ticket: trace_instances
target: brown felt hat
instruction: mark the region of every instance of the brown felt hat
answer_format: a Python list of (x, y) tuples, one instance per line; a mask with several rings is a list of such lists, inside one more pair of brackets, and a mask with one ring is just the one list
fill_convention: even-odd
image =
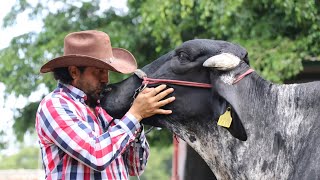
[(64, 55), (60, 57), (55, 58), (49, 61), (41, 67), (40, 72), (45, 73), (52, 71), (56, 68), (62, 67), (75, 66), (90, 66), (107, 69), (117, 72), (126, 74), (131, 73), (137, 69), (137, 64), (135, 59), (133, 55), (127, 50), (120, 48), (112, 48), (109, 36), (105, 33), (100, 31), (92, 30), (83, 31), (71, 33), (66, 36), (64, 40)]

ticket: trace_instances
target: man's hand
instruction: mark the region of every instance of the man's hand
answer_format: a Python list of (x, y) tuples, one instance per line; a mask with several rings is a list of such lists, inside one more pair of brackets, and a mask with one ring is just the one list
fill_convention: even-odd
[(171, 98), (162, 99), (165, 97), (169, 94), (173, 92), (173, 88), (171, 88), (164, 90), (166, 87), (166, 85), (160, 85), (154, 88), (146, 88), (141, 92), (137, 96), (128, 112), (132, 114), (138, 121), (140, 121), (144, 118), (146, 118), (156, 114), (171, 114), (172, 112), (171, 110), (167, 110), (161, 109), (161, 107), (175, 100), (175, 97), (169, 97)]

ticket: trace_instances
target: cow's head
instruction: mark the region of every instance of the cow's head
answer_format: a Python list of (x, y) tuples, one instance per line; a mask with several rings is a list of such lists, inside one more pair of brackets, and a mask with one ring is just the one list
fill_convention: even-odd
[[(177, 98), (174, 102), (163, 108), (173, 110), (172, 115), (156, 115), (143, 120), (141, 123), (168, 128), (182, 138), (187, 139), (191, 142), (197, 137), (201, 136), (201, 133), (205, 133), (214, 130), (211, 128), (216, 128), (216, 122), (220, 115), (223, 114), (228, 106), (227, 102), (209, 89), (196, 87), (190, 87), (168, 84), (169, 87), (173, 87), (175, 90), (172, 95)], [(228, 42), (222, 41), (203, 39), (198, 39), (185, 42), (174, 50), (162, 56), (148, 65), (141, 69), (151, 78), (169, 79), (206, 83), (210, 83), (210, 76), (208, 68), (203, 67), (203, 63), (211, 57), (224, 52), (233, 54), (247, 61), (247, 51), (240, 46)], [(102, 105), (110, 115), (117, 118), (121, 118), (128, 110), (133, 100), (134, 94), (141, 84), (142, 80), (135, 75), (119, 83), (107, 86), (108, 91), (102, 101)], [(242, 140), (246, 140), (247, 136), (241, 123), (237, 118), (236, 114), (233, 114), (233, 121), (229, 130), (232, 135)]]

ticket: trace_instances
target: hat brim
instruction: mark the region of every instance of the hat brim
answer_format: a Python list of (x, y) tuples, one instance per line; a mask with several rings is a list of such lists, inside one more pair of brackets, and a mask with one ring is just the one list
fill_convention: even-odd
[(137, 64), (135, 59), (133, 55), (128, 51), (124, 49), (120, 48), (112, 48), (113, 56), (113, 58), (109, 60), (104, 60), (98, 59), (94, 57), (83, 55), (78, 54), (68, 55), (63, 56), (55, 58), (49, 61), (41, 67), (40, 72), (43, 73), (51, 72), (56, 68), (72, 66), (79, 66), (94, 67), (106, 69), (117, 72), (125, 74), (128, 74), (134, 72), (137, 68)]

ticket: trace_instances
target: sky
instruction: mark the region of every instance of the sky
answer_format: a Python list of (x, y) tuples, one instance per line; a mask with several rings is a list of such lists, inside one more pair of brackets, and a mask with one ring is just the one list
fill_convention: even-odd
[[(1, 3), (0, 10), (0, 22), (1, 26), (0, 31), (0, 50), (8, 46), (12, 38), (14, 37), (30, 31), (38, 31), (42, 28), (42, 24), (38, 22), (32, 22), (28, 20), (26, 14), (23, 14), (17, 18), (17, 23), (15, 26), (8, 28), (2, 28), (3, 20), (4, 16), (8, 13), (15, 2), (15, 0), (8, 0)], [(10, 139), (10, 137), (13, 133), (12, 127), (13, 123), (13, 113), (14, 115), (13, 108), (22, 108), (27, 103), (26, 98), (16, 98), (12, 95), (8, 96), (5, 100), (4, 96), (5, 85), (0, 82), (0, 114), (2, 118), (0, 120), (0, 129), (5, 130), (8, 135), (5, 139)], [(7, 151), (14, 153), (15, 151), (13, 147), (16, 146), (11, 142)]]
[[(6, 0), (1, 3), (0, 10), (0, 49), (2, 49), (9, 46), (10, 42), (12, 38), (23, 34), (32, 31), (36, 32), (40, 32), (42, 28), (42, 22), (38, 21), (30, 21), (28, 18), (27, 13), (23, 13), (17, 17), (17, 24), (11, 27), (7, 28), (2, 27), (4, 16), (10, 11), (16, 0)], [(14, 123), (13, 116), (14, 112), (13, 109), (22, 108), (26, 105), (28, 100), (38, 101), (42, 94), (47, 92), (44, 88), (40, 88), (40, 92), (35, 92), (29, 98), (21, 97), (17, 98), (12, 95), (8, 96), (5, 100), (4, 96), (5, 85), (0, 82), (0, 114), (2, 118), (0, 120), (0, 130), (5, 130), (8, 134), (6, 138), (11, 139), (13, 133), (12, 129), (13, 121)], [(126, 6), (126, 0), (100, 0), (100, 7), (105, 10), (111, 6), (125, 12), (128, 10)], [(2, 151), (2, 153), (13, 153), (17, 151), (14, 144), (10, 144), (7, 150)], [(34, 3), (40, 0), (26, 0), (29, 2)]]

